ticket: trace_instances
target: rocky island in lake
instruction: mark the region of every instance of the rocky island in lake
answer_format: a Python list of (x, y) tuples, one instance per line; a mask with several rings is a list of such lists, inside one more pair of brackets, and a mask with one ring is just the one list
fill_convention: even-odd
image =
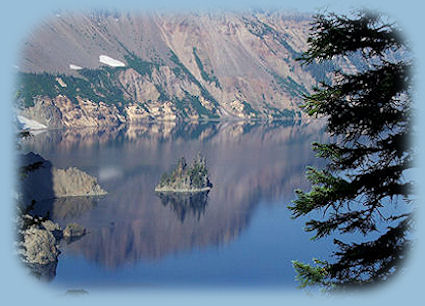
[(185, 158), (181, 157), (178, 161), (176, 168), (169, 173), (164, 173), (161, 177), (160, 181), (155, 188), (155, 192), (187, 192), (191, 193), (198, 192), (204, 192), (208, 191), (212, 188), (212, 184), (209, 179), (206, 165), (206, 161), (204, 157), (199, 154), (197, 156), (190, 165), (187, 164)]

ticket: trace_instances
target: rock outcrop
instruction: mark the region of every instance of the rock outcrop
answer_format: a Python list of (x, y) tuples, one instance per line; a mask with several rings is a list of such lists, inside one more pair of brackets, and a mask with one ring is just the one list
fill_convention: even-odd
[(24, 248), (23, 255), (24, 259), (27, 263), (45, 265), (57, 261), (57, 256), (59, 255), (59, 251), (57, 247), (57, 242), (53, 234), (49, 231), (34, 225), (26, 229), (23, 234), (24, 238), (22, 244), (23, 250)]
[(34, 107), (27, 108), (21, 111), (21, 115), (26, 118), (33, 120), (47, 127), (52, 128), (60, 128), (64, 127), (64, 122), (62, 116), (62, 111), (54, 104), (52, 100), (45, 97), (34, 97)]
[(164, 173), (155, 189), (156, 192), (204, 192), (208, 191), (212, 188), (212, 184), (209, 179), (205, 158), (198, 154), (197, 158), (188, 166), (184, 157), (180, 158), (175, 169), (168, 173)]
[(81, 196), (94, 196), (103, 195), (107, 192), (103, 190), (97, 182), (96, 178), (74, 167), (71, 167), (66, 169), (59, 169), (53, 168), (52, 174), (53, 184), (53, 190), (56, 197)]
[(49, 220), (44, 220), (41, 224), (42, 228), (51, 233), (55, 238), (58, 241), (63, 238), (63, 233), (62, 229), (58, 223), (54, 223), (53, 221)]
[(17, 251), (22, 261), (37, 278), (48, 280), (52, 280), (56, 274), (56, 268), (58, 260), (58, 256), (60, 252), (58, 248), (59, 240), (62, 236), (62, 232), (59, 225), (49, 220), (44, 219), (37, 216), (33, 216), (23, 211), (18, 208), (18, 213), (16, 221), (17, 237)]
[(62, 95), (58, 95), (51, 98), (44, 96), (38, 96), (33, 99), (34, 106), (23, 109), (20, 114), (24, 117), (40, 123), (50, 128), (84, 127), (91, 126), (97, 127), (115, 125), (126, 122), (125, 116), (113, 105), (107, 105), (102, 102), (96, 103), (87, 99), (76, 98), (77, 104), (73, 103), (69, 97)]
[(50, 162), (39, 155), (31, 152), (21, 156), (21, 174), (22, 178), (20, 182), (20, 191), (24, 205), (29, 205), (33, 200), (38, 201), (56, 198), (75, 196), (97, 196), (106, 194), (106, 191), (102, 189), (98, 183), (96, 178), (74, 167), (66, 169), (58, 169), (52, 166)]
[(64, 239), (69, 243), (83, 236), (86, 232), (85, 228), (78, 224), (74, 223), (68, 224), (63, 231), (60, 225), (44, 217), (34, 216), (26, 212), (30, 212), (33, 207), (28, 207), (25, 213), (18, 209), (20, 213), (17, 217), (17, 227), (18, 233), (17, 250), (24, 264), (29, 268), (31, 272), (39, 278), (46, 280), (52, 280), (56, 274), (56, 268), (58, 261), (58, 257), (60, 253), (59, 246), (61, 240)]

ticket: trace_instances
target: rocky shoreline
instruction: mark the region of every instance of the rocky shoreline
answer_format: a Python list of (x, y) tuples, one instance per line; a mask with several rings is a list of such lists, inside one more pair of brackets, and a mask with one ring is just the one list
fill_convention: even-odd
[(29, 209), (27, 211), (19, 213), (17, 217), (18, 236), (17, 239), (17, 251), (22, 261), (38, 279), (51, 280), (56, 276), (56, 268), (58, 261), (58, 257), (60, 254), (60, 243), (64, 240), (68, 242), (78, 239), (86, 234), (86, 229), (81, 225), (73, 223), (68, 224), (63, 230), (58, 223), (55, 223), (47, 218), (37, 216), (33, 216), (28, 213)]
[(60, 244), (64, 241), (68, 243), (80, 238), (86, 234), (86, 229), (81, 225), (74, 223), (69, 223), (63, 228), (58, 224), (49, 219), (49, 214), (41, 216), (34, 211), (36, 203), (51, 199), (78, 196), (98, 196), (106, 194), (97, 182), (96, 178), (76, 168), (60, 169), (53, 167), (51, 163), (37, 154), (31, 152), (20, 156), (21, 164), (19, 169), (20, 179), (20, 187), (17, 198), (17, 206), (16, 229), (17, 234), (16, 243), (17, 252), (23, 262), (38, 279), (51, 280), (56, 276), (56, 268), (60, 251)]
[(101, 196), (108, 193), (99, 186), (96, 178), (81, 170), (74, 167), (70, 167), (66, 169), (60, 169), (52, 166), (51, 162), (45, 159), (39, 155), (32, 152), (19, 156), (21, 162), (20, 173), (21, 178), (19, 188), (21, 200), (19, 201), (25, 205), (29, 205), (33, 200), (38, 201), (46, 200), (55, 198), (79, 196)]

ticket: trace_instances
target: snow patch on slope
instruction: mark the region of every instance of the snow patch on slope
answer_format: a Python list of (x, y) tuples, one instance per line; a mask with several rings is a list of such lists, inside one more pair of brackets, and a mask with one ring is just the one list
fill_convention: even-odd
[(36, 121), (25, 117), (20, 115), (17, 116), (19, 122), (23, 125), (23, 129), (36, 130), (47, 129), (47, 126)]
[(69, 67), (71, 70), (80, 70), (83, 68), (77, 65), (71, 64), (70, 64)]
[(63, 78), (57, 77), (56, 76), (56, 81), (58, 82), (61, 87), (66, 88), (67, 86), (67, 84), (61, 79)]
[(104, 64), (108, 65), (112, 67), (125, 67), (126, 65), (122, 62), (118, 60), (116, 60), (108, 56), (104, 55), (100, 55), (99, 57), (99, 61)]

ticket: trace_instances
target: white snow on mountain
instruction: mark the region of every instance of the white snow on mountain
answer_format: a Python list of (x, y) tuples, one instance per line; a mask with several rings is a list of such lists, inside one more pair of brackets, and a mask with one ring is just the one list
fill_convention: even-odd
[(83, 68), (77, 65), (71, 64), (70, 64), (69, 67), (71, 70), (80, 70)]
[(112, 67), (125, 67), (126, 65), (122, 62), (118, 60), (117, 60), (105, 55), (100, 55), (99, 57), (99, 61), (104, 64), (108, 65)]
[(17, 116), (19, 123), (23, 124), (22, 125), (23, 130), (24, 129), (35, 130), (47, 129), (47, 126), (36, 121), (25, 117), (20, 115)]

